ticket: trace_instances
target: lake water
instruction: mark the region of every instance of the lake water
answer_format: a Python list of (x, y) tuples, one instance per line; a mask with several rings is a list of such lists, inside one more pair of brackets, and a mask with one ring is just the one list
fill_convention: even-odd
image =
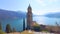
[(35, 16), (37, 17), (33, 17), (33, 20), (37, 22), (39, 24), (50, 25), (56, 25), (56, 21), (60, 26), (60, 18), (52, 18), (41, 16)]
[[(23, 19), (12, 19), (8, 18), (10, 19), (4, 19), (0, 21), (2, 21), (3, 31), (5, 31), (6, 24), (10, 24), (13, 29), (13, 27), (18, 31), (22, 31), (23, 29)], [(33, 16), (33, 21), (35, 21), (39, 24), (50, 25), (56, 25), (56, 21), (60, 26), (60, 18), (51, 18), (40, 16), (35, 16), (34, 18)]]

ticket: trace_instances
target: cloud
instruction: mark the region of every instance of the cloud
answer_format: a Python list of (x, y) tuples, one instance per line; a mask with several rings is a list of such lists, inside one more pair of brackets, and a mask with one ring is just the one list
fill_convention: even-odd
[[(39, 5), (37, 6), (38, 8), (36, 8), (36, 9), (35, 8), (33, 9), (33, 13), (37, 15), (43, 15), (48, 13), (60, 12), (60, 7), (59, 4), (57, 4), (58, 2), (57, 2), (58, 0), (34, 0), (37, 3), (36, 5)], [(35, 9), (35, 10), (34, 10)]]
[(36, 11), (38, 10), (36, 10), (32, 12), (34, 13), (32, 14), (39, 15), (43, 15), (48, 12), (41, 10)]
[(52, 5), (53, 2), (57, 2), (59, 0), (35, 0), (36, 2), (42, 6), (46, 6), (51, 3)]
[(38, 15), (43, 15), (49, 13), (60, 12), (60, 9), (45, 9), (41, 10), (33, 10), (33, 14)]
[(59, 0), (57, 0), (47, 0), (50, 2), (55, 2)]
[(46, 6), (46, 4), (44, 0), (34, 0), (42, 6)]

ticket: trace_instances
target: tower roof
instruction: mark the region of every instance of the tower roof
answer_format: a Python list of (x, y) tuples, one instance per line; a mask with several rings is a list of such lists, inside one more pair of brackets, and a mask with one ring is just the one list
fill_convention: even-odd
[(29, 3), (28, 10), (30, 8), (31, 10), (31, 7)]

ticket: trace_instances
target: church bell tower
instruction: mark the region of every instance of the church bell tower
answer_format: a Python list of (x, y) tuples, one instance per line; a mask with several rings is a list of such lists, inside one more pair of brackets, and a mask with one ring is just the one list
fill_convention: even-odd
[(27, 29), (31, 29), (32, 25), (31, 27), (32, 23), (32, 9), (30, 5), (30, 3), (27, 9)]

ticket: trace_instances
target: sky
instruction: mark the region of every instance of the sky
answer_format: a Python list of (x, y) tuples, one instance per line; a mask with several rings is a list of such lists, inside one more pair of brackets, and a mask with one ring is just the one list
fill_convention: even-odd
[(27, 12), (27, 7), (28, 9), (29, 3), (31, 5), (33, 14), (38, 15), (43, 15), (49, 13), (60, 12), (60, 0), (0, 0), (0, 9), (11, 10), (16, 11), (20, 11), (18, 10)]

